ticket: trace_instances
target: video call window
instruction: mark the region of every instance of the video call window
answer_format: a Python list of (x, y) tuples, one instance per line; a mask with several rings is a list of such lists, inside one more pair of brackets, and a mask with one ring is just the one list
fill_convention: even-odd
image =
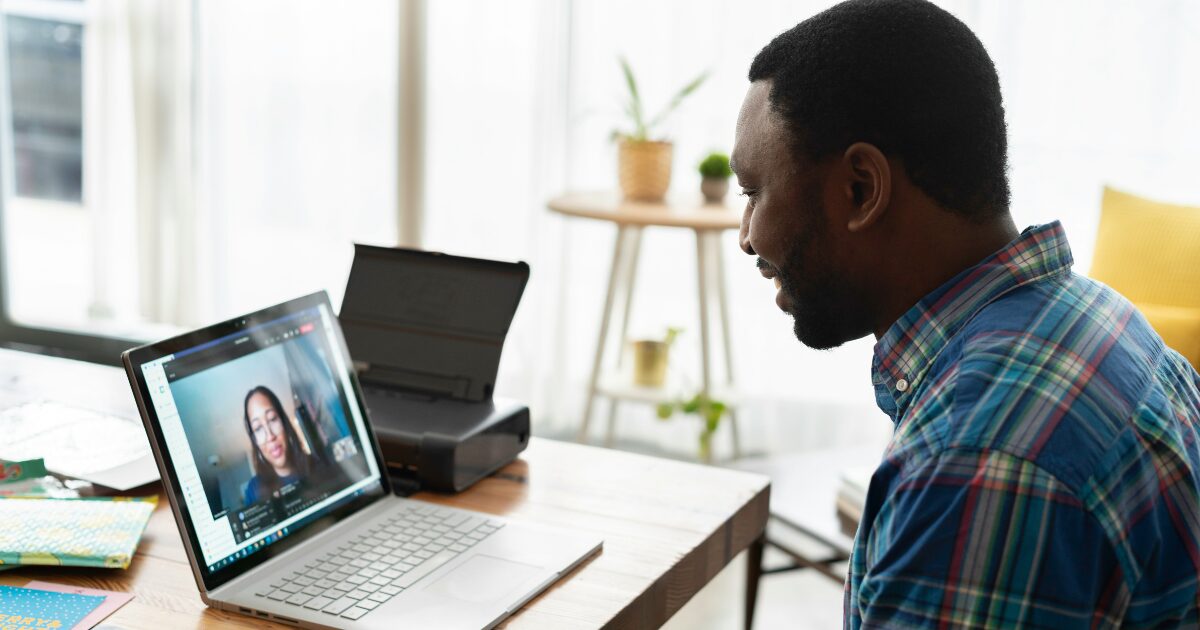
[(331, 350), (314, 317), (284, 323), (204, 352), (182, 357), (163, 366), (214, 520), (227, 515), (238, 543), (309, 507), (370, 474), (363, 445), (355, 433), (341, 383), (329, 370)]

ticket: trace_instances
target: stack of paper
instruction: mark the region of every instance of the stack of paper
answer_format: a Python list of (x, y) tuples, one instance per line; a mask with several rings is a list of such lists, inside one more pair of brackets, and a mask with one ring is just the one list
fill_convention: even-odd
[(156, 503), (156, 499), (104, 498), (73, 499), (21, 498), (0, 498), (0, 565), (64, 565), (127, 568)]

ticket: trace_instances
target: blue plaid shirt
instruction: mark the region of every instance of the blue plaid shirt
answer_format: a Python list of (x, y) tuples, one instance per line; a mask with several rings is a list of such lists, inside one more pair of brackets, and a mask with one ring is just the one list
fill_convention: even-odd
[(1071, 273), (1072, 256), (1060, 224), (1030, 228), (1005, 248), (946, 283), (905, 313), (876, 344), (872, 375), (878, 404), (895, 422), (895, 433), (873, 478), (851, 558), (844, 603), (847, 628), (1045, 627), (1196, 627), (1200, 622), (1200, 435), (1200, 375), (1177, 353), (1167, 348), (1132, 304), (1107, 287)]

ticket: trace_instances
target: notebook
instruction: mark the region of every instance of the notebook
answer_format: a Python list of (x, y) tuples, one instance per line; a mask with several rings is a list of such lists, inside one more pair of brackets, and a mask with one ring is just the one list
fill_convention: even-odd
[(58, 565), (127, 568), (156, 503), (157, 498), (98, 498), (76, 499), (20, 498), (0, 498), (0, 565)]

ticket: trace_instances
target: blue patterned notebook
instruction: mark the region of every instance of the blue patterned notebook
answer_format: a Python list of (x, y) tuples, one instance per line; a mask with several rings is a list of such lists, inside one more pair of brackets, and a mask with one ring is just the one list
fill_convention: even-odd
[(71, 628), (105, 600), (105, 597), (48, 591), (7, 586), (0, 586), (0, 628), (17, 630), (41, 628), (54, 628), (67, 629)]
[(0, 498), (0, 565), (66, 565), (120, 568), (127, 568), (156, 503), (156, 498), (146, 499), (108, 498), (74, 499)]

